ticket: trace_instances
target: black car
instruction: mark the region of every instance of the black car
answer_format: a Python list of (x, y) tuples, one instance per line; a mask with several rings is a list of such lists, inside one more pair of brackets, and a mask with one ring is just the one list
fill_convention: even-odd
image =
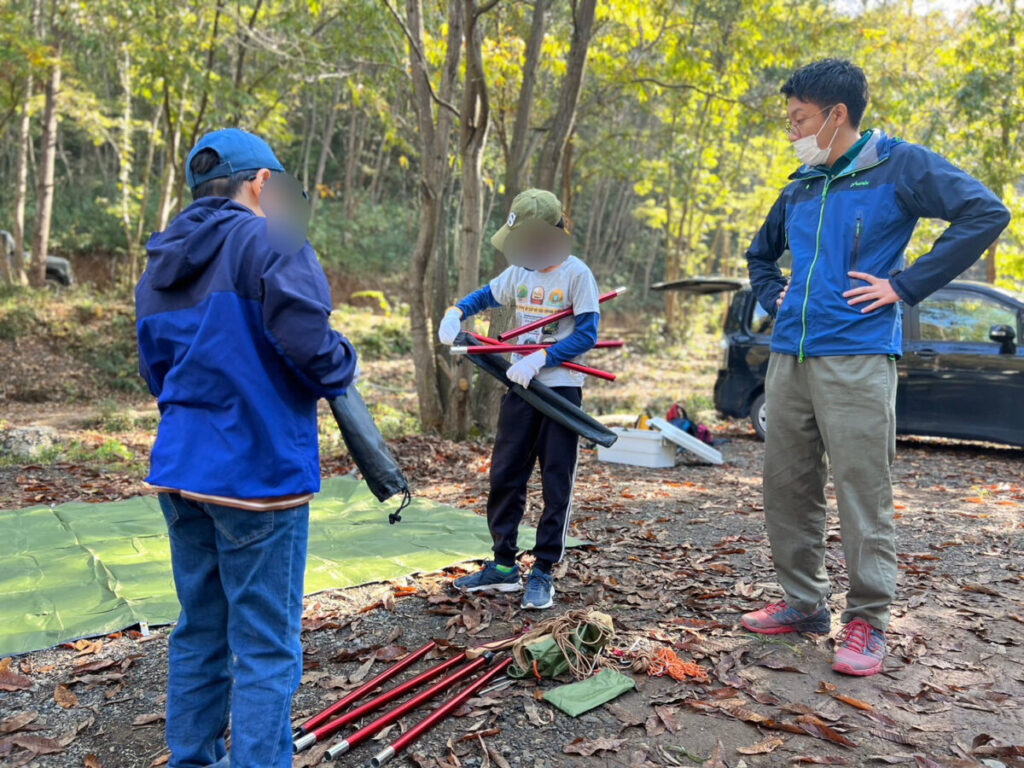
[[(73, 285), (73, 275), (70, 261), (62, 257), (47, 255), (45, 260), (46, 266), (46, 280), (53, 285), (67, 287)], [(7, 259), (11, 270), (16, 266), (15, 255), (15, 242), (13, 236), (5, 230), (0, 230), (0, 258)], [(27, 251), (22, 256), (24, 267), (28, 267), (30, 263), (30, 255)]]
[[(956, 280), (917, 305), (903, 310), (904, 355), (898, 360), (897, 431), (901, 434), (982, 440), (1024, 446), (1024, 350), (1016, 342), (1024, 331), (1024, 298), (985, 283)], [(651, 286), (658, 290), (677, 290), (698, 296), (734, 291), (725, 322), (722, 360), (713, 392), (716, 409), (725, 416), (748, 417), (762, 440), (766, 429), (764, 388), (773, 320), (759, 305), (747, 281), (736, 278), (691, 278)]]

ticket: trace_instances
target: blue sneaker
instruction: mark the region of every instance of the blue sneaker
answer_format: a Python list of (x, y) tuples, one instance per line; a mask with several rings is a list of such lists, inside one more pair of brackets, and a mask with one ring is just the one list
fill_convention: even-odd
[(553, 583), (553, 576), (534, 567), (531, 571), (527, 580), (526, 590), (522, 602), (522, 608), (527, 609), (546, 609), (553, 605), (554, 590)]
[(485, 561), (482, 569), (478, 571), (459, 578), (454, 581), (454, 586), (461, 591), (470, 592), (484, 591), (513, 592), (522, 590), (522, 583), (518, 567), (507, 574), (501, 572), (493, 561)]

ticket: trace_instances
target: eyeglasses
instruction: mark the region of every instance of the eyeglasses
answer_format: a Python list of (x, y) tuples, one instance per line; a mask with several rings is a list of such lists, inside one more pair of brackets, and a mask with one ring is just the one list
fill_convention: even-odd
[(794, 121), (787, 120), (783, 123), (787, 136), (791, 136), (801, 133), (801, 127), (803, 123), (815, 117), (824, 113), (830, 112), (836, 105), (831, 105), (814, 114), (804, 117)]

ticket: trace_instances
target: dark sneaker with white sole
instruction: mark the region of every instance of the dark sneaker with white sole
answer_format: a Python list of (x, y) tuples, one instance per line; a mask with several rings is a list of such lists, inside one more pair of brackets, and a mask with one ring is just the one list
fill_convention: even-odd
[(545, 609), (552, 606), (554, 594), (553, 576), (534, 567), (527, 578), (526, 589), (522, 602), (523, 609)]
[(482, 569), (478, 571), (459, 578), (454, 581), (454, 586), (461, 591), (470, 592), (484, 591), (505, 592), (514, 592), (522, 590), (522, 582), (519, 570), (516, 566), (512, 571), (506, 574), (501, 572), (493, 561), (485, 561)]

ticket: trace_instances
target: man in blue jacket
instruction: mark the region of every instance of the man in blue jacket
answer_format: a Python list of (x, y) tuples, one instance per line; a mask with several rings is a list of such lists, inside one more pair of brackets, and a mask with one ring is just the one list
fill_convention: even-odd
[(342, 395), (357, 373), (353, 346), (330, 327), (331, 297), (325, 275), (310, 245), (301, 236), (292, 248), (277, 248), (285, 239), (274, 239), (275, 222), (264, 217), (270, 179), (284, 170), (264, 140), (234, 128), (206, 134), (187, 157), (187, 179), (195, 201), (147, 244), (149, 264), (136, 289), (140, 371), (158, 401), (161, 417), (147, 481), (156, 487), (169, 530), (173, 573), (182, 613), (170, 639), (166, 730), (172, 768), (228, 766), (225, 735), (231, 721), (231, 765), (264, 768), (291, 766), (290, 706), (302, 672), (300, 633), (310, 497), (320, 488), (317, 421), (317, 398)]
[[(747, 253), (750, 280), (762, 308), (776, 316), (766, 383), (768, 422), (763, 481), (765, 514), (776, 572), (786, 598), (742, 617), (745, 628), (758, 633), (830, 632), (829, 581), (824, 565), (826, 522), (825, 488), (830, 462), (833, 471), (849, 585), (832, 669), (845, 674), (870, 675), (881, 670), (886, 653), (885, 637), (897, 574), (890, 468), (895, 454), (896, 357), (902, 353), (901, 302), (913, 306), (963, 272), (993, 243), (1010, 220), (1005, 206), (983, 185), (936, 154), (875, 130), (859, 131), (869, 94), (864, 72), (847, 61), (826, 58), (795, 71), (781, 89), (788, 100), (788, 134), (801, 165), (779, 197)], [(919, 218), (941, 218), (951, 224), (929, 251), (903, 270), (904, 252)], [(792, 278), (787, 282), (776, 263), (787, 249), (793, 254)]]

